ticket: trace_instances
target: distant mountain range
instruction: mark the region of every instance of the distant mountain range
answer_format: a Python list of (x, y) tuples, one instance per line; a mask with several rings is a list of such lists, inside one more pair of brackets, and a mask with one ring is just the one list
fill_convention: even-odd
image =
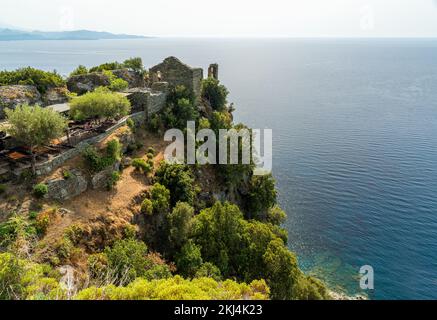
[(14, 29), (6, 28), (0, 28), (0, 41), (28, 40), (92, 40), (115, 39), (136, 39), (147, 38), (143, 36), (121, 34), (114, 34), (107, 32), (101, 32), (85, 30), (54, 32), (32, 31), (26, 31)]

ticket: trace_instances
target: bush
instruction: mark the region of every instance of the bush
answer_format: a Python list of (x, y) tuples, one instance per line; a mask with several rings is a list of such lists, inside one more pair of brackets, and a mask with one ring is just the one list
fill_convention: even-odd
[(131, 105), (128, 99), (120, 94), (114, 93), (103, 87), (99, 87), (92, 92), (89, 92), (81, 96), (73, 98), (70, 104), (70, 116), (76, 120), (99, 119), (116, 119), (128, 115), (131, 109)]
[(148, 163), (143, 159), (139, 158), (136, 158), (132, 160), (132, 166), (137, 170), (145, 174), (151, 173), (152, 169)]
[(50, 213), (48, 212), (43, 212), (36, 217), (35, 226), (35, 227), (37, 234), (41, 236), (46, 234), (46, 232), (50, 224)]
[(37, 216), (38, 216), (38, 212), (34, 211), (30, 211), (28, 216), (30, 220), (36, 220)]
[(120, 179), (120, 173), (117, 171), (113, 171), (111, 174), (107, 183), (107, 186), (108, 190), (112, 190), (117, 183)]
[(99, 172), (110, 166), (114, 164), (116, 160), (113, 156), (105, 155), (107, 156), (101, 156), (97, 151), (94, 146), (89, 146), (84, 149), (82, 155), (88, 168), (93, 172)]
[(178, 202), (185, 202), (191, 205), (193, 205), (196, 194), (196, 188), (194, 178), (192, 173), (189, 167), (185, 165), (179, 164), (171, 164), (164, 162), (159, 168), (156, 173), (157, 182), (163, 185), (170, 190), (171, 194), (171, 205), (174, 206)]
[(136, 130), (136, 125), (133, 119), (132, 118), (128, 118), (126, 121), (126, 125), (130, 128), (132, 132), (135, 132)]
[(109, 80), (110, 83), (108, 87), (111, 91), (123, 91), (127, 89), (128, 87), (128, 82), (123, 79), (119, 78), (118, 78), (110, 71), (103, 71), (103, 74), (107, 76)]
[(155, 183), (152, 188), (151, 193), (151, 198), (153, 206), (153, 211), (155, 214), (159, 214), (166, 213), (169, 211), (170, 207), (170, 191), (164, 186), (158, 183)]
[(191, 241), (188, 241), (182, 248), (180, 253), (176, 255), (176, 264), (178, 269), (180, 273), (186, 277), (193, 277), (202, 264), (203, 260), (201, 255), (201, 251), (199, 247)]
[(267, 211), (275, 205), (277, 201), (277, 193), (275, 187), (275, 181), (272, 175), (266, 175), (264, 176), (253, 176), (250, 182), (249, 194), (247, 203), (250, 215), (250, 218), (255, 218), (262, 221), (266, 219)]
[(202, 86), (201, 93), (202, 97), (210, 102), (211, 106), (214, 110), (221, 111), (225, 108), (227, 101), (227, 97), (229, 93), (226, 87), (220, 84), (219, 80), (213, 78), (209, 78), (202, 81)]
[(47, 196), (48, 190), (48, 186), (45, 184), (41, 183), (36, 185), (33, 187), (33, 192), (34, 196), (38, 198), (43, 198), (46, 194)]
[(163, 125), (163, 122), (161, 116), (157, 114), (153, 114), (150, 119), (148, 124), (148, 128), (150, 132), (156, 133), (160, 131)]
[(7, 188), (4, 184), (0, 184), (0, 195), (5, 193), (7, 189)]
[(48, 72), (36, 69), (30, 67), (26, 67), (12, 71), (0, 71), (0, 86), (7, 85), (33, 85), (37, 88), (40, 93), (45, 93), (49, 88), (56, 87), (65, 86), (65, 81), (56, 71), (52, 72)]
[(115, 243), (112, 248), (106, 248), (104, 252), (108, 260), (108, 266), (116, 278), (118, 283), (125, 281), (130, 282), (136, 278), (142, 276), (151, 264), (147, 257), (148, 250), (145, 243), (131, 239), (127, 239), (125, 240), (120, 240)]
[(152, 215), (153, 213), (153, 204), (151, 200), (149, 199), (144, 199), (141, 205), (141, 212), (147, 215)]
[(137, 279), (126, 287), (116, 287), (112, 285), (100, 288), (92, 287), (81, 291), (73, 298), (80, 300), (222, 300), (268, 300), (270, 291), (264, 280), (257, 280), (249, 284), (243, 283), (236, 283), (235, 281), (229, 280), (220, 283), (212, 279), (204, 278), (190, 280), (186, 280), (178, 276), (165, 279), (149, 281), (143, 279)]
[(165, 128), (178, 128), (182, 130), (186, 128), (187, 121), (196, 121), (199, 117), (199, 113), (196, 106), (194, 102), (194, 94), (184, 86), (180, 85), (173, 89), (170, 93), (167, 100), (167, 106), (162, 113), (162, 122)]
[(71, 178), (72, 176), (71, 172), (67, 170), (64, 170), (62, 173), (64, 179), (67, 180)]
[(0, 246), (7, 246), (18, 238), (26, 239), (35, 235), (36, 231), (34, 227), (24, 218), (22, 216), (14, 215), (9, 218), (6, 222), (0, 223)]
[(116, 139), (111, 139), (106, 145), (106, 152), (107, 156), (112, 158), (118, 161), (119, 160), (121, 159), (122, 151), (122, 144)]
[(220, 269), (213, 264), (208, 262), (206, 262), (201, 265), (196, 272), (195, 277), (198, 278), (211, 278), (219, 282), (222, 278), (221, 274)]
[(125, 60), (123, 63), (123, 67), (127, 68), (133, 71), (141, 74), (144, 72), (144, 68), (142, 60), (140, 57), (133, 57), (135, 58), (130, 58)]
[(154, 159), (154, 154), (152, 153), (147, 153), (147, 158), (150, 160)]
[(149, 147), (147, 151), (149, 153), (147, 154), (152, 154), (153, 157), (156, 153), (155, 149), (153, 147)]
[(78, 75), (81, 75), (88, 74), (88, 70), (85, 66), (81, 65), (80, 64), (77, 68), (70, 73), (70, 77)]
[(90, 68), (89, 72), (97, 72), (110, 71), (119, 69), (123, 68), (123, 65), (121, 63), (117, 62), (108, 62), (110, 63), (105, 63), (95, 67)]

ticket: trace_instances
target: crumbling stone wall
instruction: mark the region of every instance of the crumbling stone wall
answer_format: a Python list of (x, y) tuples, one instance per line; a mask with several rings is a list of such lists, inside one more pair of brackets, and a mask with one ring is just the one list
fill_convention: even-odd
[[(137, 88), (130, 90), (129, 94), (127, 97), (131, 103), (133, 110), (137, 112), (144, 111), (147, 120), (150, 116), (160, 111), (165, 107), (167, 99), (168, 94), (167, 90), (163, 91), (157, 91), (151, 90), (147, 88)], [(167, 88), (164, 84), (160, 89)]]
[[(201, 93), (201, 82), (203, 78), (203, 70), (200, 68), (193, 68), (183, 63), (178, 59), (174, 57), (168, 57), (161, 63), (153, 67), (149, 70), (152, 79), (152, 83), (160, 81), (168, 82), (171, 87), (174, 87), (179, 85), (183, 85), (194, 92), (196, 100), (199, 101)], [(161, 79), (156, 79), (157, 74), (161, 74)]]

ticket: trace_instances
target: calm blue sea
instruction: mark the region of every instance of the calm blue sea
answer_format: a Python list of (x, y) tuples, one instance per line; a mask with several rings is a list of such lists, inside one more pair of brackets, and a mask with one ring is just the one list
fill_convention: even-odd
[(145, 40), (0, 42), (0, 69), (10, 69), (29, 65), (66, 74), (79, 64), (90, 66), (111, 60), (122, 60), (132, 56), (141, 56), (148, 67), (172, 54), (189, 64), (206, 68), (212, 62), (220, 63), (220, 79), (231, 91), (231, 101), (235, 102), (237, 120), (258, 128), (272, 128), (274, 132), (274, 170), (280, 193), (280, 202), (290, 217), (286, 224), (290, 237), (290, 247), (297, 252), (302, 268), (351, 293), (358, 292), (358, 271), (362, 265), (372, 265), (375, 271), (375, 290), (369, 295), (375, 299), (437, 299), (437, 40), (427, 39), (384, 39), (376, 40), (328, 39), (147, 39)]

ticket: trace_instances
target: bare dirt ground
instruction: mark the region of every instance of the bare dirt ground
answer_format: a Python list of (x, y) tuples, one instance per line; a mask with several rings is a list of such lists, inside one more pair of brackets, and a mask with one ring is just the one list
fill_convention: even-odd
[[(36, 206), (44, 208), (56, 207), (63, 209), (51, 223), (44, 238), (44, 243), (53, 243), (63, 236), (66, 229), (75, 224), (87, 225), (103, 216), (115, 220), (130, 222), (135, 212), (139, 210), (139, 205), (133, 200), (138, 196), (149, 190), (153, 182), (151, 178), (137, 172), (131, 166), (124, 169), (116, 186), (111, 191), (90, 189), (78, 196), (62, 203), (35, 200), (31, 194), (31, 189), (17, 185), (8, 185), (9, 193), (0, 197), (0, 222), (6, 220), (11, 213), (26, 214)], [(157, 151), (154, 160), (156, 169), (164, 158), (164, 150), (168, 143), (163, 141), (162, 137), (148, 134), (142, 132), (135, 138), (144, 145), (130, 157), (139, 158), (147, 159), (147, 148), (152, 147)], [(80, 156), (65, 163), (63, 167), (59, 168), (43, 179), (60, 177), (65, 170), (84, 166)], [(100, 146), (114, 137), (110, 136)]]

